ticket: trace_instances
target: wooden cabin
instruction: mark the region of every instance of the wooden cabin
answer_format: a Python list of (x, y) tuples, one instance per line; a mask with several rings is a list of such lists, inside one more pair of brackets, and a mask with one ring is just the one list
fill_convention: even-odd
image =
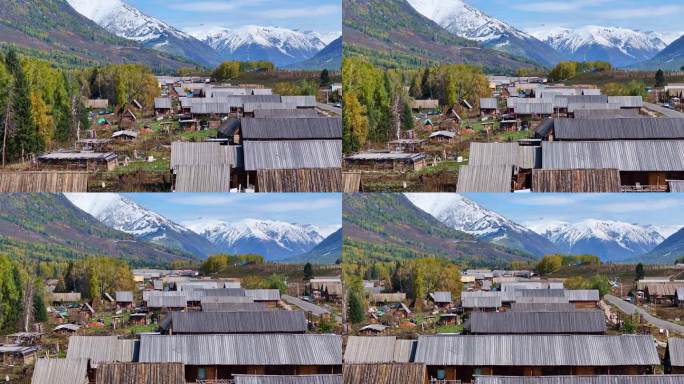
[(96, 312), (95, 311), (92, 306), (88, 303), (83, 303), (80, 308), (78, 317), (80, 322), (85, 323), (90, 319), (94, 317)]
[(58, 305), (68, 303), (79, 303), (81, 300), (81, 292), (61, 293), (54, 293), (54, 292), (50, 294), (50, 302), (55, 305)]
[(428, 110), (437, 110), (439, 107), (439, 100), (435, 99), (427, 99), (423, 100), (412, 100), (411, 105), (411, 109), (415, 111)]
[(666, 373), (671, 374), (684, 374), (684, 338), (669, 338), (668, 341), (663, 365), (664, 365)]
[(141, 335), (139, 361), (143, 363), (164, 363), (173, 362), (185, 364), (185, 379), (189, 382), (196, 382), (200, 380), (231, 380), (235, 374), (285, 375), (303, 375), (340, 374), (342, 369), (342, 339), (339, 335), (301, 334), (241, 334), (237, 335)]
[(112, 139), (117, 141), (118, 142), (128, 142), (136, 140), (138, 136), (138, 132), (137, 131), (129, 130), (119, 130), (121, 131), (114, 132), (112, 135)]
[(429, 139), (430, 142), (445, 143), (443, 142), (450, 143), (454, 140), (456, 134), (455, 132), (440, 130), (441, 131), (437, 131), (430, 134)]
[(137, 117), (130, 109), (126, 109), (122, 114), (120, 118), (120, 122), (119, 127), (123, 129), (128, 129), (135, 128), (137, 125)]
[(92, 170), (113, 171), (118, 165), (118, 158), (116, 154), (112, 152), (105, 152), (101, 153), (93, 152), (52, 152), (38, 157), (38, 163), (47, 167), (55, 167), (71, 169), (83, 169)]
[(344, 159), (348, 169), (371, 171), (392, 171), (397, 172), (418, 171), (426, 167), (427, 163), (425, 154), (421, 153), (376, 152), (365, 152), (349, 156)]
[(664, 282), (660, 283), (652, 283), (646, 284), (644, 291), (645, 297), (650, 303), (659, 304), (669, 303), (674, 305), (677, 291), (680, 288), (684, 288), (684, 283), (668, 282)]
[(162, 97), (154, 98), (154, 110), (156, 116), (167, 116), (173, 113), (172, 101), (171, 98)]
[(480, 98), (480, 117), (493, 117), (498, 115), (498, 102), (496, 98)]
[(453, 302), (452, 299), (451, 292), (447, 291), (437, 291), (429, 294), (429, 298), (430, 300), (436, 308), (443, 308), (445, 309), (450, 308)]
[(399, 139), (388, 142), (388, 146), (390, 151), (404, 152), (408, 152), (412, 153), (420, 151), (425, 143), (425, 140), (417, 139)]
[(117, 308), (122, 309), (130, 309), (134, 307), (134, 301), (133, 292), (129, 291), (115, 291), (115, 297)]
[(257, 311), (210, 312), (204, 311), (200, 312), (173, 312), (162, 322), (161, 329), (163, 333), (171, 335), (202, 334), (254, 334), (267, 333), (290, 334), (305, 333), (307, 329), (307, 321), (303, 311), (265, 310)]
[(627, 375), (652, 374), (656, 366), (660, 365), (660, 359), (651, 335), (645, 336), (622, 335), (618, 336), (571, 335), (438, 335), (419, 337), (415, 355), (415, 362), (426, 364), (429, 377), (440, 380), (458, 380), (471, 383), (475, 375), (532, 376), (561, 375)]
[(37, 356), (37, 353), (39, 349), (37, 346), (6, 345), (0, 345), (0, 362), (2, 366), (20, 366), (33, 364)]

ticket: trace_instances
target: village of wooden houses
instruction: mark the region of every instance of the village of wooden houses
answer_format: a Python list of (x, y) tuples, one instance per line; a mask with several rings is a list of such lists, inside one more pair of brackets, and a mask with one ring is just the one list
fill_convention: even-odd
[[(554, 192), (679, 192), (684, 181), (684, 161), (681, 141), (684, 137), (684, 114), (679, 106), (684, 84), (673, 83), (648, 91), (647, 96), (607, 96), (595, 85), (569, 85), (551, 82), (545, 77), (487, 76), (490, 96), (459, 100), (453, 105), (442, 105), (439, 99), (412, 99), (409, 103), (416, 126), (411, 130), (399, 129), (384, 148), (350, 154), (345, 157), (345, 179), (354, 180), (350, 187), (358, 191), (403, 191), (513, 192), (517, 191)], [(430, 176), (436, 173), (447, 173), (435, 182)]]
[(232, 84), (224, 82), (213, 82), (207, 77), (187, 77), (157, 76), (157, 94), (150, 105), (144, 105), (135, 98), (122, 105), (112, 105), (108, 99), (84, 99), (83, 103), (89, 115), (86, 126), (77, 129), (74, 146), (58, 148), (29, 160), (9, 165), (0, 173), (2, 190), (9, 192), (32, 192), (174, 191), (181, 192), (292, 192), (300, 191), (329, 192), (341, 190), (340, 160), (341, 130), (340, 109), (334, 103), (339, 87), (329, 83), (319, 90), (329, 103), (316, 101), (319, 95), (293, 96), (275, 94), (272, 89), (259, 84)]

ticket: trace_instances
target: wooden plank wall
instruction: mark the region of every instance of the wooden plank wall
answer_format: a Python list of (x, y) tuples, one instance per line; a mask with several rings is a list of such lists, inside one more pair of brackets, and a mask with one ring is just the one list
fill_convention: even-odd
[(257, 170), (257, 184), (258, 192), (342, 192), (342, 176), (340, 168), (324, 168), (320, 169), (289, 169)]
[(87, 192), (88, 172), (0, 172), (0, 193), (19, 192), (49, 192), (53, 193), (62, 192)]
[(620, 172), (616, 169), (559, 169), (555, 170), (537, 169), (532, 169), (532, 192), (620, 192)]

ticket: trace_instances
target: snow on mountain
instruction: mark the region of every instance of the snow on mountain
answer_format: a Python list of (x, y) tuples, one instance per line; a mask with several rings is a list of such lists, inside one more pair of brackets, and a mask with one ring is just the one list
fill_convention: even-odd
[(656, 32), (645, 32), (619, 27), (609, 27), (589, 25), (576, 29), (571, 29), (559, 27), (544, 27), (528, 31), (534, 36), (550, 45), (567, 59), (582, 61), (598, 60), (607, 61), (619, 68), (652, 58), (667, 45)]
[(608, 261), (620, 261), (649, 252), (664, 240), (659, 228), (652, 226), (645, 226), (616, 221), (589, 219), (574, 223), (560, 223), (554, 226), (550, 226), (543, 234), (564, 252), (575, 254), (594, 254)]
[(186, 223), (187, 227), (208, 240), (224, 252), (233, 253), (253, 253), (262, 255), (268, 260), (280, 260), (310, 251), (324, 239), (318, 228), (314, 226), (267, 220), (246, 219), (236, 222), (230, 222), (211, 220), (198, 220)]
[(118, 194), (110, 193), (93, 194), (81, 193), (64, 194), (74, 205), (92, 216), (109, 227), (135, 236), (136, 238), (165, 246), (169, 248), (179, 249), (198, 256), (206, 256), (217, 251), (212, 244), (192, 231)]
[(557, 251), (556, 246), (537, 233), (493, 211), (487, 209), (461, 195), (455, 194), (437, 194), (421, 193), (419, 194), (406, 194), (406, 196), (415, 206), (428, 213), (447, 226), (473, 235), (478, 238), (511, 248), (520, 249), (536, 256), (541, 256), (545, 254)]
[(147, 47), (162, 51), (187, 57), (206, 65), (213, 65), (219, 63), (219, 55), (208, 46), (191, 36), (156, 18), (146, 15), (136, 8), (120, 0), (67, 0), (70, 5), (78, 12), (113, 34), (131, 40), (137, 41)]
[(560, 60), (560, 56), (550, 47), (533, 36), (514, 27), (496, 18), (490, 16), (461, 0), (408, 0), (412, 7), (424, 16), (432, 20), (455, 35), (480, 42), (484, 47), (495, 49), (524, 57), (528, 57), (545, 65), (552, 65)]
[(328, 45), (342, 36), (342, 32), (340, 31), (332, 31), (334, 32), (319, 33), (315, 32), (311, 34), (317, 37), (326, 45)]
[(308, 31), (304, 32), (285, 28), (249, 25), (234, 29), (202, 26), (188, 29), (188, 33), (212, 47), (225, 59), (246, 61), (263, 60), (268, 60), (279, 66), (284, 66), (308, 59), (312, 57), (327, 45), (318, 33)]

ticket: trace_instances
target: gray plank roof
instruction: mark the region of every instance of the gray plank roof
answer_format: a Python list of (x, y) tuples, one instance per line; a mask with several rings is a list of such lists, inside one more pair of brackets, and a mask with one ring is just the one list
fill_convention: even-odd
[(216, 143), (208, 142), (197, 143), (187, 142), (173, 142), (171, 149), (171, 169), (176, 169), (181, 165), (217, 165), (221, 164), (232, 165), (236, 165), (236, 148), (233, 146), (227, 146)]
[(116, 336), (70, 336), (67, 352), (67, 359), (89, 359), (92, 366), (105, 362), (131, 362), (137, 360), (138, 344), (138, 340), (132, 340), (120, 339)]
[(568, 104), (585, 103), (609, 103), (609, 97), (605, 95), (567, 95), (562, 97), (567, 100)]
[(598, 334), (606, 332), (605, 318), (602, 311), (589, 311), (539, 312), (473, 312), (469, 320), (470, 332), (474, 334)]
[(200, 115), (223, 114), (228, 114), (231, 112), (231, 108), (236, 108), (240, 106), (240, 105), (227, 102), (204, 102), (200, 103), (192, 102), (190, 108), (190, 113)]
[(639, 108), (643, 107), (643, 98), (640, 96), (608, 96), (608, 104), (616, 104), (623, 108)]
[(307, 329), (307, 322), (303, 311), (268, 310), (266, 311), (214, 312), (171, 312), (170, 317), (170, 326), (174, 334), (220, 334), (243, 333), (304, 333)]
[(548, 115), (552, 114), (554, 110), (553, 103), (516, 103), (514, 107), (514, 113), (522, 115), (530, 115), (534, 114), (539, 115), (547, 114)]
[(677, 367), (684, 367), (684, 338), (668, 338), (668, 352), (671, 365)]
[(513, 172), (513, 165), (489, 165), (491, 166), (482, 165), (478, 166), (474, 165), (464, 165), (460, 167), (457, 183), (457, 192), (511, 192), (512, 187), (511, 183)]
[(113, 160), (117, 158), (116, 154), (112, 152), (101, 152), (103, 153), (95, 152), (54, 152), (39, 156), (39, 160), (77, 160), (75, 161), (84, 160), (107, 161)]
[(642, 139), (684, 139), (684, 118), (624, 118), (602, 119), (572, 119), (560, 118), (554, 120), (554, 139), (561, 140), (619, 140)]
[(430, 293), (430, 296), (433, 301), (437, 303), (451, 303), (452, 301), (451, 292), (447, 291), (438, 291)]
[(258, 109), (253, 112), (255, 118), (280, 118), (284, 117), (291, 118), (303, 118), (318, 117), (319, 115), (315, 109)]
[(502, 306), (502, 301), (500, 296), (467, 296), (462, 298), (462, 307), (470, 309), (487, 308), (498, 308)]
[(640, 140), (638, 141), (606, 141), (584, 142), (542, 142), (542, 164), (544, 169), (581, 169), (612, 168), (624, 171), (684, 171), (684, 141), (670, 140), (666, 141)]
[(497, 99), (495, 98), (480, 98), (480, 109), (497, 109), (498, 105)]
[(511, 303), (511, 310), (519, 312), (549, 312), (572, 311), (576, 311), (577, 309), (574, 303), (521, 303), (513, 302), (515, 303)]
[(183, 308), (187, 307), (187, 297), (184, 295), (176, 295), (172, 296), (151, 296), (146, 300), (148, 308)]
[(654, 366), (660, 364), (660, 359), (652, 336), (635, 336), (631, 335), (611, 336), (579, 335), (486, 335), (452, 336), (419, 336), (415, 360), (429, 365), (448, 366), (623, 366)]
[(175, 171), (176, 176), (175, 187), (175, 192), (230, 192), (230, 174), (231, 166), (228, 164), (205, 164), (203, 165), (180, 165), (176, 166)]
[(252, 311), (264, 311), (268, 309), (264, 303), (255, 302), (247, 303), (216, 303), (206, 302), (202, 304), (202, 311), (207, 312), (229, 312)]
[(574, 289), (576, 290), (569, 289), (564, 290), (565, 296), (570, 302), (581, 301), (599, 301), (600, 297), (599, 291), (595, 289)]
[(289, 304), (294, 305), (306, 312), (310, 312), (314, 315), (319, 316), (325, 315), (331, 313), (326, 308), (319, 306), (304, 300), (299, 299), (299, 298), (288, 295), (282, 295), (282, 300)]
[(115, 298), (116, 302), (127, 302), (131, 303), (134, 301), (133, 296), (133, 292), (129, 291), (116, 291), (115, 294)]
[(215, 304), (220, 303), (224, 304), (225, 303), (230, 303), (234, 304), (241, 303), (252, 303), (255, 301), (253, 297), (239, 296), (209, 296), (205, 297), (200, 297), (199, 300), (202, 306), (210, 303)]
[(299, 107), (316, 107), (317, 104), (315, 96), (281, 96), (281, 102), (287, 104), (293, 104)]
[(622, 118), (629, 117), (633, 118), (640, 117), (639, 111), (636, 109), (623, 109), (605, 110), (600, 110), (582, 109), (574, 111), (574, 119), (601, 119)]
[(299, 334), (274, 334), (264, 335), (255, 334), (251, 335), (176, 335), (172, 336), (146, 335), (141, 335), (140, 362), (180, 362), (189, 365), (318, 365), (325, 366), (342, 364), (342, 339), (339, 335)]
[(502, 376), (476, 376), (474, 384), (678, 384), (684, 382), (684, 375), (664, 375), (608, 375), (586, 376), (534, 376), (524, 377)]
[(341, 168), (342, 145), (341, 140), (297, 140), (295, 141), (245, 141), (243, 146), (245, 169), (249, 171), (263, 169), (292, 169), (315, 168)]
[(39, 358), (36, 362), (31, 382), (33, 384), (88, 384), (88, 359), (57, 359)]
[(245, 289), (245, 295), (254, 299), (254, 301), (280, 301), (280, 291), (277, 289)]
[(244, 112), (248, 113), (252, 113), (256, 110), (261, 109), (270, 109), (275, 110), (282, 109), (289, 110), (293, 109), (297, 109), (297, 105), (293, 103), (271, 102), (245, 102), (243, 108)]
[(157, 97), (159, 98), (154, 98), (154, 108), (157, 109), (171, 109), (172, 107), (172, 103), (170, 98), (165, 98)]
[(541, 167), (541, 147), (522, 145), (516, 142), (506, 143), (480, 143), (474, 142), (470, 144), (469, 165), (481, 166), (504, 165), (515, 165), (524, 168), (537, 168)]
[(284, 118), (269, 118), (265, 119), (251, 118), (244, 118), (241, 122), (241, 132), (243, 140), (293, 139), (341, 139), (342, 135), (342, 131), (341, 118), (328, 118), (324, 117), (302, 118)]
[(349, 336), (344, 354), (344, 364), (383, 363), (391, 363), (395, 362), (399, 363), (412, 361), (415, 350), (415, 340), (400, 340), (393, 336)]
[(574, 113), (577, 110), (587, 109), (594, 110), (605, 110), (620, 109), (621, 105), (620, 104), (606, 103), (568, 103), (567, 110), (568, 108), (568, 112)]
[(342, 375), (338, 374), (322, 375), (301, 375), (297, 376), (277, 375), (270, 376), (268, 375), (245, 375), (239, 374), (233, 376), (236, 384), (342, 384)]

